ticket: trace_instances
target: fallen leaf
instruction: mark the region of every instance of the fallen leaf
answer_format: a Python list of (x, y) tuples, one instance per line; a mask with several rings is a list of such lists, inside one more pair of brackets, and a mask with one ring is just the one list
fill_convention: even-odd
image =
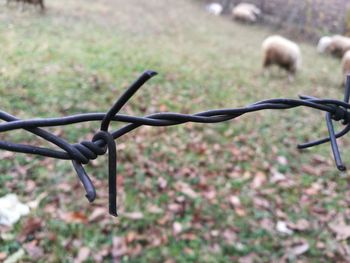
[(242, 257), (237, 261), (240, 263), (252, 263), (256, 262), (257, 256), (256, 254), (252, 253), (251, 253), (243, 257)]
[(301, 166), (301, 170), (305, 173), (311, 175), (320, 176), (322, 172), (322, 170), (320, 170), (318, 166), (313, 166), (305, 164)]
[(37, 245), (37, 241), (35, 239), (34, 241), (24, 244), (23, 246), (26, 251), (31, 258), (33, 260), (37, 260), (43, 257), (44, 255), (44, 250), (40, 247)]
[(322, 185), (318, 182), (313, 182), (315, 183), (312, 183), (311, 187), (308, 188), (304, 190), (305, 194), (310, 195), (318, 195), (319, 193), (322, 189)]
[(217, 194), (215, 190), (211, 190), (203, 192), (203, 195), (206, 199), (211, 200), (216, 200), (216, 198)]
[(183, 205), (175, 203), (172, 203), (168, 205), (168, 210), (172, 211), (170, 212), (178, 213), (182, 211), (183, 211)]
[(304, 243), (298, 244), (289, 249), (288, 252), (289, 256), (296, 257), (305, 253), (309, 250), (309, 244), (306, 242), (302, 242)]
[(107, 214), (108, 216), (108, 212), (106, 207), (96, 207), (88, 218), (88, 221), (91, 222), (98, 220), (106, 216)]
[(220, 233), (219, 230), (211, 230), (210, 232), (211, 236), (216, 237), (218, 237)]
[(175, 185), (176, 190), (181, 192), (187, 196), (193, 199), (197, 198), (198, 196), (198, 194), (191, 188), (189, 184), (182, 182), (177, 182)]
[(326, 164), (330, 163), (329, 162), (328, 159), (320, 155), (313, 154), (315, 155), (312, 156), (312, 160), (315, 165)]
[(168, 213), (166, 214), (161, 218), (157, 220), (157, 223), (160, 225), (164, 225), (170, 221), (171, 219), (172, 221), (172, 216)]
[(14, 152), (6, 151), (2, 151), (0, 155), (0, 157), (2, 160), (5, 159), (10, 159), (14, 157), (15, 155), (15, 153)]
[(77, 257), (74, 259), (74, 263), (82, 263), (88, 259), (91, 251), (90, 248), (86, 247), (81, 247), (79, 250)]
[(239, 197), (235, 196), (230, 196), (229, 199), (230, 204), (234, 207), (238, 207), (242, 205), (241, 204)]
[(253, 201), (255, 206), (267, 209), (270, 209), (271, 206), (268, 200), (259, 196), (255, 197), (254, 196)]
[(304, 231), (309, 229), (310, 227), (310, 223), (305, 219), (300, 219), (295, 223), (289, 222), (288, 225), (288, 227), (294, 230), (300, 231)]
[(328, 224), (328, 225), (332, 231), (333, 232), (336, 234), (336, 239), (339, 240), (347, 240), (350, 236), (350, 225), (347, 225), (345, 222), (343, 217), (338, 217), (332, 222)]
[(167, 180), (166, 180), (162, 177), (158, 177), (157, 184), (158, 182), (158, 187), (162, 190), (164, 190), (167, 186), (168, 182), (167, 184)]
[(5, 252), (0, 252), (0, 261), (4, 261), (6, 259), (7, 255)]
[(164, 112), (168, 111), (168, 109), (166, 105), (165, 104), (161, 104), (159, 107), (160, 112)]
[(190, 241), (197, 240), (198, 238), (199, 237), (195, 234), (191, 233), (185, 233), (181, 235), (181, 240), (185, 240)]
[(128, 248), (128, 255), (130, 255), (134, 257), (136, 257), (140, 255), (143, 250), (143, 246), (140, 244), (136, 244), (134, 247)]
[(178, 222), (174, 222), (173, 225), (173, 231), (174, 235), (177, 235), (181, 233), (183, 229), (182, 225), (180, 225), (182, 224)]
[(5, 196), (0, 198), (0, 224), (2, 225), (11, 226), (17, 222), (21, 217), (22, 216), (29, 214), (30, 210), (28, 206), (27, 205), (20, 202), (15, 194), (9, 194)]
[(71, 192), (72, 190), (72, 185), (65, 181), (64, 181), (60, 183), (55, 187), (59, 190), (65, 192)]
[(289, 229), (286, 222), (282, 221), (278, 221), (276, 225), (276, 230), (280, 233), (288, 235), (292, 235), (294, 233), (293, 230)]
[(25, 184), (26, 182), (25, 190), (28, 194), (29, 193), (33, 192), (36, 187), (36, 184), (34, 180), (26, 180)]
[(246, 212), (244, 208), (240, 207), (236, 207), (235, 210), (236, 214), (239, 216), (245, 216), (246, 214)]
[(44, 192), (40, 194), (36, 197), (36, 199), (27, 203), (27, 204), (31, 209), (35, 209), (38, 208), (38, 207), (43, 199), (48, 195), (46, 194), (48, 193)]
[(227, 244), (235, 244), (233, 243), (237, 242), (237, 234), (236, 232), (229, 229), (225, 229), (227, 230), (224, 230), (223, 234), (222, 234)]
[(142, 212), (131, 212), (129, 213), (125, 213), (122, 215), (126, 218), (134, 220), (139, 220), (144, 218), (144, 216)]
[(42, 228), (42, 219), (38, 218), (35, 218), (31, 217), (33, 218), (28, 218), (23, 225), (22, 230), (20, 234), (20, 240), (24, 241), (29, 235), (33, 235), (34, 233)]
[(103, 247), (93, 253), (93, 258), (95, 261), (96, 262), (105, 262), (104, 260), (105, 256), (106, 258), (110, 252), (110, 250), (108, 246), (103, 246)]
[(284, 165), (284, 166), (288, 164), (288, 159), (287, 161), (286, 157), (282, 156), (278, 156), (277, 158), (277, 162), (282, 165)]
[(129, 243), (127, 244), (134, 242), (132, 241), (136, 240), (136, 238), (138, 235), (139, 234), (134, 231), (130, 231), (132, 232), (128, 232), (125, 238), (126, 243)]
[(24, 257), (25, 253), (24, 249), (21, 248), (7, 258), (4, 262), (5, 263), (15, 263), (19, 261)]
[(149, 213), (156, 214), (162, 214), (163, 212), (163, 210), (159, 207), (155, 205), (150, 204), (147, 208), (147, 210)]
[(61, 213), (60, 215), (61, 219), (65, 221), (67, 223), (83, 223), (83, 224), (87, 223), (88, 219), (87, 219), (86, 215), (81, 212), (76, 211), (74, 212)]
[(279, 172), (275, 169), (272, 169), (271, 171), (272, 177), (271, 175), (270, 182), (272, 183), (276, 183), (286, 180), (286, 176), (283, 174)]
[(267, 179), (266, 174), (265, 174), (262, 172), (257, 172), (254, 176), (253, 180), (251, 184), (251, 186), (253, 189), (257, 189), (261, 187), (265, 182), (266, 184)]
[(121, 257), (127, 253), (127, 249), (124, 238), (116, 236), (114, 236), (112, 242), (113, 246), (112, 247), (112, 255), (115, 260), (117, 260), (121, 258)]

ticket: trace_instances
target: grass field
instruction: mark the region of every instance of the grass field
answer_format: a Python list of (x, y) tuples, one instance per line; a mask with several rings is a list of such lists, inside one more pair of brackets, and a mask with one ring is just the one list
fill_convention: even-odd
[[(23, 249), (23, 262), (218, 262), (345, 262), (349, 260), (350, 197), (346, 175), (336, 171), (329, 144), (305, 151), (298, 151), (295, 144), (325, 136), (327, 132), (323, 114), (309, 109), (295, 109), (286, 111), (266, 111), (248, 115), (227, 123), (212, 125), (188, 124), (169, 128), (143, 127), (118, 140), (118, 207), (121, 217), (115, 218), (108, 215), (107, 192), (107, 158), (101, 157), (86, 167), (97, 188), (98, 199), (92, 204), (87, 203), (84, 191), (77, 179), (70, 162), (0, 151), (0, 196), (15, 192), (24, 203), (43, 197), (38, 207), (11, 228), (1, 227), (0, 256), (2, 260)], [(263, 99), (278, 97), (295, 97), (300, 94), (341, 99), (344, 90), (339, 85), (341, 77), (339, 61), (317, 54), (314, 46), (302, 42), (303, 68), (292, 83), (284, 73), (274, 69), (269, 77), (262, 74), (260, 44), (266, 36), (275, 33), (261, 27), (237, 24), (226, 18), (208, 16), (195, 1), (120, 0), (74, 1), (47, 1), (48, 11), (43, 15), (28, 7), (23, 13), (14, 5), (8, 8), (2, 3), (0, 10), (0, 108), (20, 118), (53, 117), (86, 112), (105, 112), (126, 87), (145, 69), (153, 69), (161, 73), (143, 88), (122, 111), (128, 115), (142, 115), (162, 111), (192, 113), (209, 109), (243, 106)], [(72, 143), (91, 138), (100, 126), (97, 122), (49, 129)], [(38, 145), (47, 144), (25, 132), (17, 131), (0, 135), (0, 139)], [(345, 162), (350, 164), (349, 138), (339, 140)], [(114, 129), (122, 124), (112, 124)]]

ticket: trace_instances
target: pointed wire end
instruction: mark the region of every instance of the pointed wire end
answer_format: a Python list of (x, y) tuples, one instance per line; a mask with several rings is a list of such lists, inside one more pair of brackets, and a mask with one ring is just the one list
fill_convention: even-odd
[(92, 203), (96, 198), (96, 192), (94, 191), (88, 191), (86, 195), (85, 195), (89, 202)]
[(79, 179), (83, 185), (84, 188), (86, 193), (86, 197), (90, 203), (94, 201), (96, 197), (96, 191), (94, 186), (91, 180), (87, 174), (86, 173), (81, 163), (76, 162), (78, 161), (72, 160), (72, 162), (74, 169), (75, 169)]
[(327, 138), (319, 140), (311, 142), (310, 142), (299, 144), (297, 146), (298, 149), (304, 149), (316, 146), (327, 143), (328, 141), (329, 143), (329, 139)]
[(118, 217), (119, 216), (117, 212), (118, 211), (109, 211), (109, 214), (115, 217)]
[(147, 75), (151, 78), (154, 76), (158, 75), (158, 72), (151, 70), (146, 70), (143, 74), (143, 75)]
[(297, 144), (297, 149), (303, 149), (308, 148), (306, 147), (302, 144)]
[(299, 94), (298, 97), (303, 100), (307, 100), (318, 99), (315, 97), (307, 95)]
[(344, 165), (339, 165), (337, 166), (338, 170), (343, 172), (347, 170), (346, 166)]
[(303, 100), (309, 99), (308, 98), (308, 96), (300, 94), (298, 94), (298, 97)]
[(300, 144), (297, 144), (297, 149), (304, 149), (319, 145), (326, 143), (328, 141), (324, 142), (320, 140), (317, 141), (309, 142), (308, 142)]

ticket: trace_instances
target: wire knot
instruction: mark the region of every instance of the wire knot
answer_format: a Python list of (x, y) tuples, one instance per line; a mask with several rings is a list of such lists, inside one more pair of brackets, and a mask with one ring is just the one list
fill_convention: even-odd
[(91, 203), (96, 197), (96, 191), (90, 179), (83, 168), (82, 164), (88, 164), (90, 160), (96, 159), (100, 155), (104, 155), (108, 151), (108, 167), (109, 201), (109, 213), (117, 217), (117, 160), (116, 143), (113, 134), (109, 133), (108, 130), (110, 124), (113, 118), (127, 102), (145, 82), (157, 74), (155, 71), (145, 71), (118, 99), (115, 103), (105, 115), (101, 123), (100, 131), (94, 135), (92, 142), (86, 141), (73, 145), (69, 150), (73, 161), (73, 165), (86, 191), (86, 197)]
[[(303, 106), (308, 107), (326, 112), (326, 120), (329, 136), (322, 139), (298, 145), (299, 149), (306, 148), (330, 142), (337, 167), (341, 172), (347, 170), (341, 159), (340, 152), (337, 143), (337, 139), (350, 132), (350, 75), (347, 82), (343, 101), (331, 99), (321, 99), (309, 96), (299, 96), (301, 99), (289, 99), (285, 98), (264, 100), (249, 105), (245, 107), (210, 110), (192, 114), (185, 114), (170, 112), (163, 112), (151, 114), (143, 117), (131, 116), (118, 113), (144, 83), (157, 74), (153, 71), (145, 71), (117, 100), (111, 108), (105, 113), (90, 113), (54, 118), (22, 120), (0, 110), (0, 120), (6, 121), (0, 123), (0, 133), (18, 129), (23, 129), (57, 146), (59, 149), (46, 148), (33, 145), (21, 144), (0, 140), (0, 148), (5, 150), (66, 160), (71, 160), (77, 174), (85, 189), (87, 198), (91, 203), (96, 197), (96, 191), (91, 180), (85, 171), (84, 166), (99, 156), (108, 153), (109, 213), (117, 217), (117, 159), (116, 140), (122, 136), (143, 125), (156, 126), (172, 126), (189, 122), (198, 123), (218, 123), (234, 119), (248, 113), (271, 109), (289, 109)], [(91, 141), (83, 141), (74, 145), (42, 128), (85, 122), (88, 121), (101, 121), (100, 131), (96, 133)], [(129, 123), (113, 132), (109, 132), (109, 127), (112, 121)], [(333, 121), (342, 121), (346, 126), (336, 134), (333, 125)]]
[(331, 116), (333, 120), (338, 121), (342, 120), (342, 124), (347, 125), (345, 124), (349, 124), (350, 120), (350, 112), (349, 112), (344, 108), (340, 106), (335, 106), (335, 111)]
[(99, 156), (104, 155), (107, 151), (107, 142), (102, 140), (102, 144), (101, 142), (101, 138), (97, 138), (98, 133), (93, 137), (92, 141), (83, 141), (79, 143), (73, 144), (73, 147), (80, 153), (75, 155), (73, 159), (83, 164), (87, 164), (92, 160), (96, 159)]

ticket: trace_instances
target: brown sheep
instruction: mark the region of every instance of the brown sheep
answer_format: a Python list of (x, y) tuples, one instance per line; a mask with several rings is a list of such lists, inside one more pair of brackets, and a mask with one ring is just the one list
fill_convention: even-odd
[(342, 59), (342, 68), (343, 78), (342, 85), (344, 85), (346, 80), (348, 74), (349, 76), (350, 72), (350, 50), (348, 50), (344, 55)]
[(35, 6), (37, 5), (40, 6), (41, 10), (44, 11), (45, 9), (44, 0), (7, 0), (7, 5), (11, 2), (23, 3), (22, 4), (22, 5), (27, 4), (31, 4)]
[(261, 10), (254, 5), (253, 4), (245, 3), (241, 3), (239, 4), (233, 8), (232, 13), (233, 19), (243, 22), (251, 23), (255, 23), (260, 15), (261, 15)]
[(319, 42), (318, 49), (320, 53), (326, 53), (330, 54), (335, 57), (342, 58), (346, 52), (346, 51), (350, 50), (350, 38), (348, 37), (343, 36), (339, 35), (335, 35), (331, 37), (322, 37)]
[(294, 75), (301, 65), (301, 53), (299, 48), (297, 44), (283, 37), (276, 35), (270, 36), (263, 41), (262, 48), (264, 57), (263, 60), (263, 67), (266, 68), (272, 65), (276, 65), (286, 70), (289, 74), (289, 76)]

